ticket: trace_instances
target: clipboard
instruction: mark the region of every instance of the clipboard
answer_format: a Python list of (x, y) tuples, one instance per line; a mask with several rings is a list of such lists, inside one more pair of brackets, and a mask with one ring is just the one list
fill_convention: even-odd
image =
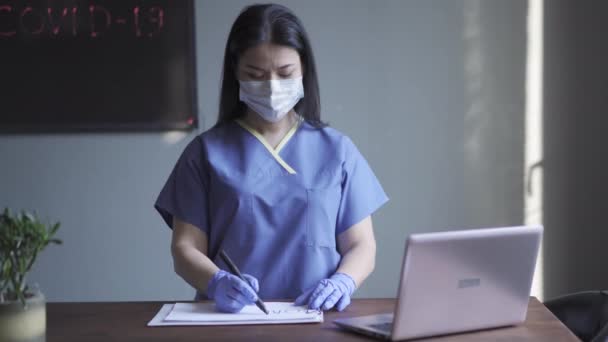
[(265, 302), (266, 306), (271, 314), (267, 315), (254, 305), (245, 306), (239, 313), (228, 313), (218, 312), (213, 302), (198, 302), (194, 303), (186, 303), (164, 304), (158, 312), (147, 325), (151, 327), (158, 326), (194, 326), (217, 325), (243, 325), (266, 324), (323, 323), (323, 312), (320, 310), (311, 310), (304, 306), (297, 306), (289, 302)]

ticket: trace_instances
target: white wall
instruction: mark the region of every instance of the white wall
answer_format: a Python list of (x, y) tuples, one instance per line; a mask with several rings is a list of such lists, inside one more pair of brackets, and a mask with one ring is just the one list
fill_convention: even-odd
[[(316, 56), (321, 86), (323, 118), (352, 138), (369, 161), (392, 200), (373, 217), (379, 246), (376, 271), (357, 293), (359, 297), (394, 297), (405, 238), (411, 232), (522, 223), (521, 169), (523, 160), (519, 135), (523, 133), (523, 97), (525, 1), (334, 0), (278, 1), (293, 9), (308, 30)], [(52, 301), (129, 300), (162, 300), (189, 299), (194, 292), (173, 273), (168, 247), (170, 235), (151, 205), (178, 156), (192, 135), (172, 144), (166, 141), (163, 134), (78, 134), (72, 135), (0, 136), (0, 206), (36, 209), (43, 216), (63, 222), (59, 235), (65, 245), (51, 247), (43, 253), (32, 275)], [(254, 1), (196, 1), (198, 84), (201, 124), (207, 129), (215, 121), (222, 54), (229, 28), (241, 8)]]

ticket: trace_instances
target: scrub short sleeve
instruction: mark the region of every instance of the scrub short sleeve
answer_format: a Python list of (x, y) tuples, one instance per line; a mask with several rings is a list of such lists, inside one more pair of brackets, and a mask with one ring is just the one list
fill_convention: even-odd
[(346, 136), (344, 139), (344, 155), (342, 185), (342, 196), (338, 216), (336, 231), (336, 236), (343, 232), (373, 213), (389, 200), (378, 180), (367, 162), (350, 139)]
[(187, 146), (177, 162), (166, 183), (160, 193), (155, 204), (155, 208), (159, 213), (170, 228), (172, 228), (174, 217), (191, 224), (197, 227), (208, 234), (208, 173), (206, 168), (205, 157), (201, 142), (198, 136)]

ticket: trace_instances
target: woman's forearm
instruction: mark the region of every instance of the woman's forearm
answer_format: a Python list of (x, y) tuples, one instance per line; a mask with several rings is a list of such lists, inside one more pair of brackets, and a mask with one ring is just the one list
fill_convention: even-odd
[(208, 283), (219, 268), (204, 254), (199, 250), (192, 246), (188, 245), (176, 245), (172, 247), (172, 252), (175, 272), (189, 284), (199, 291), (199, 292), (206, 293)]
[(371, 274), (375, 266), (376, 245), (374, 240), (359, 243), (354, 245), (343, 254), (341, 262), (337, 272), (345, 273), (352, 277), (355, 282), (357, 287)]

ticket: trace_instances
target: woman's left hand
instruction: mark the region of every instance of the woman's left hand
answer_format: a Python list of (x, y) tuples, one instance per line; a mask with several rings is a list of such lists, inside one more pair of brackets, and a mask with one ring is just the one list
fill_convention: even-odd
[(317, 285), (310, 288), (302, 293), (295, 301), (295, 305), (303, 305), (307, 303), (310, 309), (316, 310), (320, 309), (325, 310), (329, 310), (335, 306), (338, 311), (341, 311), (349, 305), (351, 300), (350, 298), (356, 287), (355, 281), (348, 275), (344, 273), (336, 273), (329, 278), (321, 280)]

